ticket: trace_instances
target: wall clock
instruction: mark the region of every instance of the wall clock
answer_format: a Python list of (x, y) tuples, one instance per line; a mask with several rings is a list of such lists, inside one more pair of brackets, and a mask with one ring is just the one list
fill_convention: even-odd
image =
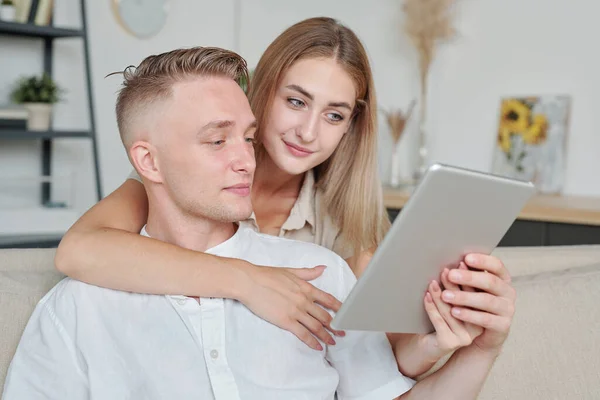
[(157, 34), (163, 27), (166, 23), (170, 0), (112, 0), (113, 11), (120, 25), (128, 32), (138, 38), (148, 38)]

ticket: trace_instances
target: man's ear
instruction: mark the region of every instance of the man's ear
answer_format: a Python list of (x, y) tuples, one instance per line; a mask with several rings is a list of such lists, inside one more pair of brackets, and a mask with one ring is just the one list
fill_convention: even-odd
[(144, 141), (135, 141), (130, 148), (129, 153), (131, 161), (141, 177), (145, 178), (154, 183), (163, 183), (163, 178), (160, 171), (156, 148), (148, 142)]

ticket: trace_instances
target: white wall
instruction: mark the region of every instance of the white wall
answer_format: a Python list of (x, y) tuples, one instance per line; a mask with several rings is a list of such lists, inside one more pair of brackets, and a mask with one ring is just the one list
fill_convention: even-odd
[[(549, 93), (569, 93), (574, 99), (568, 145), (565, 194), (600, 195), (600, 180), (594, 172), (600, 170), (598, 122), (593, 116), (600, 100), (595, 94), (600, 86), (600, 57), (592, 41), (600, 35), (600, 28), (593, 20), (600, 5), (586, 0), (462, 0), (457, 18), (460, 35), (453, 43), (442, 46), (433, 66), (430, 81), (429, 123), (431, 159), (488, 171), (495, 139), (499, 98), (506, 95)], [(148, 40), (135, 39), (120, 28), (113, 17), (109, 1), (87, 1), (90, 36), (93, 85), (102, 176), (105, 195), (115, 189), (128, 174), (130, 167), (118, 137), (113, 111), (116, 91), (120, 82), (118, 77), (103, 78), (106, 74), (137, 63), (147, 55), (183, 46), (213, 45), (237, 49), (253, 67), (268, 43), (287, 26), (306, 17), (321, 15), (336, 17), (355, 30), (364, 42), (372, 61), (379, 101), (382, 107), (405, 107), (418, 92), (416, 54), (401, 32), (402, 15), (399, 0), (381, 0), (369, 2), (362, 0), (331, 1), (309, 0), (299, 3), (265, 0), (243, 1), (173, 0), (167, 25), (157, 36)], [(58, 43), (54, 65), (57, 80), (69, 89), (67, 100), (56, 108), (55, 127), (86, 128), (88, 121), (80, 41), (74, 39)], [(76, 206), (83, 211), (94, 202), (94, 187), (90, 145), (86, 140), (60, 140), (56, 146), (54, 170), (59, 173), (74, 170), (77, 174)], [(0, 104), (6, 98), (9, 84), (21, 73), (41, 71), (41, 44), (32, 40), (0, 37)], [(18, 174), (37, 174), (40, 169), (36, 143), (0, 141), (0, 177)], [(56, 2), (56, 24), (79, 26), (78, 0)], [(387, 173), (391, 140), (382, 122), (380, 150), (382, 174)], [(407, 156), (415, 126), (409, 125), (403, 151)], [(239, 26), (234, 27), (234, 7), (240, 3)]]
[(540, 93), (570, 93), (573, 99), (570, 133), (567, 145), (565, 193), (588, 195), (600, 195), (600, 159), (598, 155), (600, 147), (599, 122), (594, 116), (600, 105), (600, 99), (597, 94), (600, 87), (600, 54), (597, 50), (596, 40), (600, 35), (600, 26), (593, 21), (600, 9), (600, 3), (584, 0), (481, 0), (462, 2), (459, 28), (463, 35), (454, 44), (444, 49), (434, 68), (432, 80), (431, 129), (434, 134), (432, 153), (440, 160), (481, 169), (489, 168), (497, 121), (498, 98), (507, 95), (528, 95)]

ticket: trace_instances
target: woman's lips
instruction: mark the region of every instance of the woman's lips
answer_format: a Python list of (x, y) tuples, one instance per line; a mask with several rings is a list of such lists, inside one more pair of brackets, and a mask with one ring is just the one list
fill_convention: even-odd
[(283, 141), (286, 146), (286, 147), (291, 154), (297, 157), (306, 157), (314, 153), (311, 151), (307, 149), (297, 145), (287, 142), (285, 140)]

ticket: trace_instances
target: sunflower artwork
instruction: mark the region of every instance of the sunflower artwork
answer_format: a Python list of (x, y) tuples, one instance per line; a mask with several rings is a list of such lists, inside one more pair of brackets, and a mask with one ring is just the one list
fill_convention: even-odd
[(540, 192), (549, 193), (557, 193), (561, 191), (564, 177), (565, 151), (565, 145), (568, 127), (568, 120), (570, 109), (570, 96), (541, 96), (539, 97), (507, 98), (502, 99), (493, 168), (494, 173), (513, 178), (532, 181)]

